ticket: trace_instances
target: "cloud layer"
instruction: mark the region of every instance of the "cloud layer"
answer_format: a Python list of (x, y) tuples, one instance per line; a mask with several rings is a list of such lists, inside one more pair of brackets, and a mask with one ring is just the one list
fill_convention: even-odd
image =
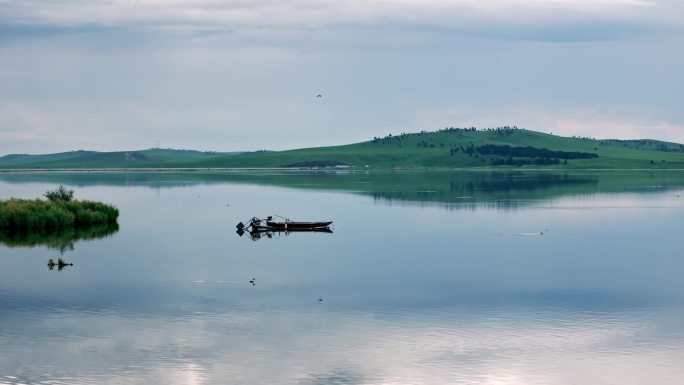
[(487, 1), (463, 0), (452, 1), (436, 0), (423, 1), (349, 0), (344, 1), (298, 0), (283, 2), (268, 0), (243, 1), (193, 0), (160, 1), (100, 0), (86, 2), (71, 0), (57, 2), (28, 0), (20, 2), (0, 1), (0, 16), (5, 26), (43, 28), (49, 33), (61, 28), (68, 30), (81, 27), (134, 28), (181, 33), (249, 33), (267, 35), (275, 30), (318, 31), (327, 29), (370, 28), (410, 29), (440, 28), (456, 34), (493, 36), (498, 38), (563, 39), (613, 38), (649, 30), (673, 29), (680, 25), (681, 17), (676, 16), (684, 8), (675, 1), (635, 0), (494, 0)]
[[(672, 0), (577, 0), (343, 1), (297, 0), (284, 3), (270, 0), (242, 1), (194, 0), (178, 1), (12, 1), (0, 1), (0, 153), (68, 150), (83, 147), (104, 150), (150, 146), (158, 139), (170, 146), (220, 150), (277, 149), (351, 142), (393, 132), (435, 129), (467, 123), (482, 127), (494, 122), (571, 135), (592, 132), (597, 137), (644, 137), (663, 132), (663, 139), (684, 141), (684, 117), (676, 99), (684, 84), (680, 69), (684, 66), (683, 4)], [(311, 97), (323, 92), (322, 101)]]

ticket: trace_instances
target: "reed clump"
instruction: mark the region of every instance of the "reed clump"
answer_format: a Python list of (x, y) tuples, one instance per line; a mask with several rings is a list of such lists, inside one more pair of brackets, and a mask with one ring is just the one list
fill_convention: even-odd
[(73, 200), (73, 191), (60, 186), (57, 190), (49, 191), (44, 195), (47, 199), (11, 199), (0, 202), (0, 230), (6, 233), (22, 232), (29, 233), (44, 233), (58, 232), (67, 229), (76, 229), (88, 226), (99, 225), (110, 225), (116, 223), (119, 213), (117, 208), (111, 205), (99, 202), (80, 200)]

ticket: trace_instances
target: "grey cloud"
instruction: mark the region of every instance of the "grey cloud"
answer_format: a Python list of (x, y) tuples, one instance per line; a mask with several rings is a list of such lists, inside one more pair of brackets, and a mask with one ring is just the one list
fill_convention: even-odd
[[(298, 0), (285, 3), (268, 0), (251, 1), (214, 1), (210, 0), (162, 2), (158, 1), (129, 2), (97, 1), (88, 2), (72, 1), (53, 3), (29, 0), (18, 3), (6, 3), (0, 10), (1, 30), (6, 39), (12, 37), (21, 38), (50, 34), (88, 32), (96, 33), (116, 29), (134, 29), (137, 33), (153, 31), (184, 36), (220, 34), (242, 31), (246, 37), (257, 36), (267, 40), (280, 41), (284, 31), (333, 32), (343, 33), (353, 29), (380, 29), (416, 31), (436, 29), (457, 35), (495, 38), (552, 41), (574, 41), (623, 39), (661, 31), (678, 31), (682, 18), (672, 15), (682, 8), (674, 2), (626, 1), (607, 0), (555, 2), (549, 1), (527, 2), (519, 0), (497, 0), (484, 3), (468, 0), (449, 2), (432, 1), (368, 2), (357, 0), (341, 2)], [(294, 33), (293, 45), (308, 40), (307, 35)]]
[[(0, 143), (0, 153), (61, 151), (82, 148), (112, 151), (160, 139), (169, 146), (216, 150), (282, 149), (355, 142), (392, 132), (438, 129), (446, 126), (510, 124), (537, 130), (576, 134), (580, 123), (599, 137), (652, 136), (654, 131), (643, 130), (652, 122), (668, 132), (664, 139), (681, 141), (684, 123), (678, 96), (684, 85), (681, 22), (684, 12), (676, 2), (594, 1), (535, 1), (533, 7), (520, 0), (496, 0), (487, 7), (476, 1), (378, 2), (326, 2), (297, 0), (289, 6), (270, 1), (234, 2), (199, 0), (188, 2), (174, 1), (164, 10), (161, 1), (95, 3), (104, 7), (97, 12), (86, 3), (67, 0), (59, 3), (36, 1), (0, 2)], [(608, 106), (616, 112), (610, 116), (590, 113)], [(327, 95), (322, 101), (310, 98), (319, 93)]]

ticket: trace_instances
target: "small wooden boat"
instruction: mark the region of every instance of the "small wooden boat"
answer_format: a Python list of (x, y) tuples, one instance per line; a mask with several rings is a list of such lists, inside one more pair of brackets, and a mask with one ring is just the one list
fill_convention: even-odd
[(332, 223), (332, 221), (303, 222), (285, 221), (280, 222), (276, 222), (271, 220), (266, 220), (266, 227), (273, 229), (288, 231), (301, 230), (311, 230), (315, 229), (328, 228)]
[(284, 221), (274, 221), (272, 216), (269, 216), (265, 219), (254, 217), (250, 220), (249, 224), (245, 226), (241, 221), (237, 226), (238, 232), (242, 231), (257, 232), (285, 232), (306, 231), (331, 232), (329, 227), (334, 222), (330, 221), (323, 221), (301, 222), (291, 221), (283, 217)]

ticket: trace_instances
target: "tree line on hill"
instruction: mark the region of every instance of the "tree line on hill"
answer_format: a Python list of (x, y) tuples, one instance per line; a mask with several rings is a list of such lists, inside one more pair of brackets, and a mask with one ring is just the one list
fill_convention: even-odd
[(660, 142), (652, 140), (642, 140), (644, 139), (630, 140), (606, 139), (604, 140), (600, 140), (599, 143), (602, 146), (619, 146), (630, 149), (649, 150), (653, 150), (661, 152), (684, 152), (684, 144), (668, 143)]
[[(436, 133), (440, 133), (453, 134), (461, 136), (465, 133), (472, 132), (491, 132), (498, 136), (508, 136), (521, 129), (516, 126), (500, 126), (502, 127), (488, 128), (484, 128), (480, 129), (475, 127), (466, 127), (462, 128), (454, 127), (447, 127), (443, 129), (437, 130)], [(429, 132), (424, 130), (417, 133), (403, 133), (396, 135), (389, 134), (384, 137), (374, 137), (370, 140), (372, 144), (386, 144), (399, 143), (404, 139), (410, 136), (421, 136), (430, 134), (435, 132)], [(423, 146), (427, 148), (431, 146)]]
[(474, 148), (479, 153), (485, 155), (498, 155), (514, 157), (545, 158), (568, 159), (587, 159), (598, 158), (598, 154), (592, 153), (572, 151), (561, 151), (551, 150), (544, 148), (537, 148), (529, 146), (521, 147), (512, 147), (508, 145), (494, 145), (488, 144)]
[(544, 148), (537, 148), (529, 146), (523, 147), (512, 147), (508, 145), (489, 145), (475, 146), (472, 142), (464, 146), (450, 148), (451, 157), (460, 151), (472, 157), (480, 158), (482, 162), (485, 162), (485, 156), (488, 156), (491, 165), (510, 165), (514, 166), (531, 165), (542, 165), (567, 164), (569, 159), (589, 159), (599, 157), (595, 153), (560, 151), (551, 150)]

